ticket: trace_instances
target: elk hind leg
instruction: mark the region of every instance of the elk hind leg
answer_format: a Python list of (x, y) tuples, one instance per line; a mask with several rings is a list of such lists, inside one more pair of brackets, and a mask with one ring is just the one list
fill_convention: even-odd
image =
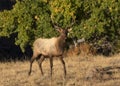
[(28, 74), (29, 75), (31, 75), (32, 67), (32, 65), (35, 60), (38, 56), (33, 54), (33, 55), (30, 61), (30, 68)]
[(41, 57), (38, 59), (37, 59), (39, 67), (40, 70), (42, 75), (44, 75), (42, 68), (42, 62), (43, 62), (45, 58), (42, 54)]

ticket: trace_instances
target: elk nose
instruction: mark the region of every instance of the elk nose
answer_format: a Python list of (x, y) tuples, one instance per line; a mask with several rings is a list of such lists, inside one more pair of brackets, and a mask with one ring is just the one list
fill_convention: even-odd
[(65, 41), (67, 38), (68, 37), (65, 37)]

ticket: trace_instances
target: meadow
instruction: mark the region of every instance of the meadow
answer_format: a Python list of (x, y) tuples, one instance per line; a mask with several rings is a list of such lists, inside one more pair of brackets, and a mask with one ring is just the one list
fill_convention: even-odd
[[(47, 59), (44, 61), (42, 65), (43, 67), (44, 76), (42, 76), (37, 63), (36, 60), (33, 64), (32, 74), (29, 76), (28, 77), (29, 65), (29, 61), (18, 61), (12, 62), (14, 61), (8, 62), (1, 62), (0, 65), (0, 86), (120, 86), (120, 54), (109, 57), (100, 56), (90, 56), (86, 58), (87, 57), (77, 56), (73, 56), (64, 58), (65, 62), (66, 62), (67, 74), (66, 78), (62, 77), (64, 76), (62, 64), (60, 63), (59, 59), (54, 58), (53, 67), (53, 75), (51, 79), (50, 74), (50, 67), (49, 60)], [(117, 67), (115, 68), (108, 69), (108, 70), (105, 74), (104, 71), (101, 73), (96, 69), (102, 69), (109, 68), (112, 67)], [(106, 73), (109, 71), (111, 73)]]

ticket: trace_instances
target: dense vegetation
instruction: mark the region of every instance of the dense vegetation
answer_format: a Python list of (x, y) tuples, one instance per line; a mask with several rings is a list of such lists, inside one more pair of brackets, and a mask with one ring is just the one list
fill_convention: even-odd
[(61, 27), (64, 28), (68, 26), (74, 21), (75, 23), (69, 36), (71, 38), (75, 37), (80, 38), (85, 38), (88, 42), (93, 44), (93, 46), (97, 48), (112, 50), (111, 52), (115, 53), (120, 51), (120, 0), (71, 0), (16, 0), (16, 3), (11, 10), (5, 10), (1, 12), (0, 13), (0, 37), (9, 37), (13, 34), (15, 34), (15, 44), (20, 46), (21, 49), (24, 53), (26, 46), (31, 45), (36, 38), (41, 37), (45, 37), (49, 38), (50, 37), (58, 35), (52, 26), (51, 20), (52, 21), (56, 23)]

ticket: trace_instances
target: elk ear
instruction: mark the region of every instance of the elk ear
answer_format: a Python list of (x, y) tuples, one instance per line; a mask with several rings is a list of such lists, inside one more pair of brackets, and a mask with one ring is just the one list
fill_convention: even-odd
[(67, 28), (68, 32), (72, 31), (72, 28), (68, 28), (68, 30)]
[(75, 20), (72, 20), (72, 23), (65, 28), (68, 30), (69, 33), (72, 29), (71, 27), (75, 24)]

